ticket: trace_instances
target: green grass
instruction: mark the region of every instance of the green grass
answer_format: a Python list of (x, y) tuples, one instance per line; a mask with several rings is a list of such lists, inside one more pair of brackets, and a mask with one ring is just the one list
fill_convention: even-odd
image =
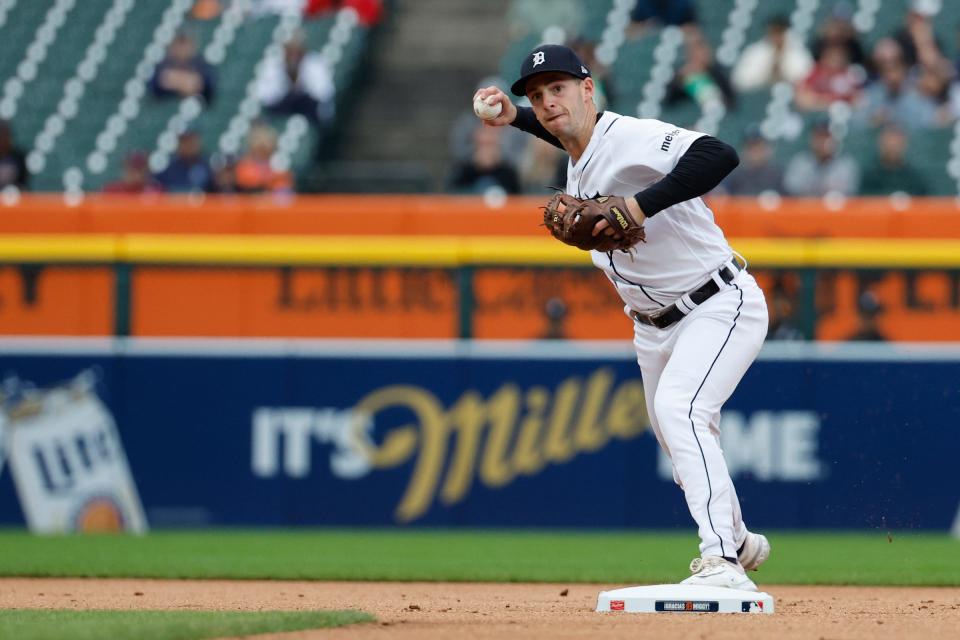
[[(674, 582), (685, 576), (687, 563), (698, 552), (694, 535), (671, 532), (531, 532), (419, 530), (228, 530), (157, 532), (144, 537), (124, 536), (35, 537), (21, 531), (0, 531), (0, 575), (113, 577), (432, 581), (581, 582)], [(773, 546), (772, 557), (755, 577), (764, 584), (960, 585), (960, 541), (942, 535), (894, 533), (890, 539), (886, 532), (850, 534), (767, 532)]]
[(0, 638), (15, 638), (19, 640), (59, 640), (67, 637), (73, 640), (101, 640), (106, 637), (115, 640), (199, 640), (205, 638), (235, 637), (264, 633), (326, 628), (374, 620), (369, 614), (354, 611), (266, 612), (153, 611), (117, 611), (29, 610), (17, 609), (13, 610), (0, 610)]

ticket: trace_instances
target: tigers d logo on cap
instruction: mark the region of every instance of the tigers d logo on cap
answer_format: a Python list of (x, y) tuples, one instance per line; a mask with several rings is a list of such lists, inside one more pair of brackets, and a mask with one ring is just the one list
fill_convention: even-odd
[(533, 50), (525, 57), (521, 67), (520, 78), (511, 86), (511, 92), (518, 96), (524, 96), (527, 80), (532, 76), (538, 73), (551, 72), (562, 72), (581, 79), (591, 76), (590, 72), (571, 48), (561, 45), (541, 45)]

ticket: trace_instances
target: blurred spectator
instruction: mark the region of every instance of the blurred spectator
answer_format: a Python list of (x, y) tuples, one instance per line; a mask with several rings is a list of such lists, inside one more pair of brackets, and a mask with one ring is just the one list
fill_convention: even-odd
[(689, 27), (696, 27), (697, 20), (694, 0), (637, 0), (630, 14), (630, 19), (632, 23), (645, 26), (651, 23)]
[(210, 161), (210, 165), (212, 173), (211, 192), (221, 194), (234, 194), (239, 193), (236, 172), (237, 160), (233, 155), (220, 153), (218, 152), (211, 157)]
[[(472, 104), (459, 113), (451, 127), (449, 135), (450, 154), (453, 162), (457, 164), (469, 162), (474, 152), (474, 143), (476, 130), (485, 126), (477, 117), (472, 108)], [(502, 132), (500, 136), (501, 154), (505, 162), (513, 166), (518, 166), (521, 161), (530, 139), (525, 133), (514, 127), (500, 127)], [(496, 86), (507, 92), (507, 86), (502, 79), (496, 76), (492, 76), (481, 79), (474, 89)]]
[(908, 67), (912, 67), (918, 63), (929, 63), (932, 57), (940, 57), (944, 49), (935, 36), (932, 21), (941, 8), (940, 0), (912, 0), (910, 7), (905, 16), (903, 25), (893, 36), (900, 46), (903, 52), (903, 58)]
[(607, 67), (598, 61), (595, 54), (597, 43), (582, 37), (576, 37), (569, 45), (575, 52), (584, 64), (590, 71), (595, 87), (594, 101), (599, 112), (608, 108), (614, 98), (611, 75)]
[(12, 127), (8, 121), (0, 119), (0, 190), (13, 185), (22, 191), (28, 188), (30, 176), (26, 164), (24, 152), (17, 146), (13, 138)]
[(865, 70), (860, 66), (852, 64), (847, 47), (835, 42), (828, 42), (823, 47), (820, 57), (807, 77), (797, 86), (796, 101), (798, 108), (808, 111), (825, 111), (834, 101), (853, 102), (858, 96), (866, 78)]
[(503, 159), (500, 138), (501, 128), (482, 126), (474, 131), (474, 151), (470, 160), (459, 164), (454, 170), (451, 180), (451, 188), (456, 192), (483, 193), (492, 187), (498, 187), (510, 194), (516, 194), (520, 192), (519, 178), (516, 169)]
[(956, 109), (956, 84), (951, 82), (953, 75), (953, 67), (946, 58), (939, 58), (935, 64), (918, 66), (918, 74), (916, 86), (921, 96), (933, 106), (934, 112), (931, 126), (935, 128), (948, 126), (960, 115)]
[(917, 84), (917, 74), (910, 75), (902, 56), (901, 48), (892, 39), (881, 39), (875, 46), (873, 58), (878, 75), (878, 79), (867, 87), (858, 106), (854, 111), (854, 123), (863, 126), (883, 126), (887, 124), (894, 124), (906, 129), (917, 128), (931, 128), (939, 125), (945, 117), (943, 111), (950, 111), (945, 107), (941, 108), (933, 98), (922, 93)]
[(583, 21), (583, 13), (582, 2), (578, 0), (512, 0), (507, 15), (507, 21), (512, 39), (521, 39), (531, 34), (540, 37), (548, 27), (558, 27), (563, 30), (563, 37), (567, 40), (580, 32)]
[(959, 22), (955, 29), (954, 46), (954, 51), (957, 52), (954, 58), (954, 76), (960, 75), (960, 24)]
[(789, 194), (797, 196), (821, 196), (834, 192), (849, 196), (857, 192), (859, 184), (859, 170), (855, 161), (850, 156), (837, 156), (835, 141), (826, 122), (821, 122), (816, 124), (811, 133), (810, 150), (797, 153), (789, 162), (786, 168), (784, 186)]
[(125, 194), (158, 193), (162, 192), (162, 186), (153, 179), (149, 171), (147, 155), (143, 152), (137, 151), (128, 154), (125, 158), (123, 165), (123, 172), (121, 178), (105, 185), (102, 190), (106, 193)]
[(566, 173), (569, 156), (562, 150), (539, 138), (532, 136), (520, 162), (519, 171), (521, 186), (524, 193), (552, 193), (554, 187), (563, 188), (566, 183)]
[(160, 99), (196, 96), (201, 97), (209, 104), (214, 96), (214, 77), (212, 68), (197, 53), (197, 47), (194, 37), (186, 31), (179, 31), (168, 48), (166, 57), (158, 64), (149, 83), (150, 88), (155, 97)]
[(567, 339), (565, 322), (568, 314), (567, 306), (563, 299), (559, 297), (552, 297), (546, 301), (543, 310), (547, 325), (545, 331), (540, 335), (540, 339), (549, 340), (562, 340)]
[(691, 99), (703, 108), (712, 103), (722, 103), (727, 107), (732, 107), (735, 98), (725, 68), (715, 62), (710, 46), (699, 31), (689, 31), (685, 36), (685, 62), (677, 71), (668, 87), (667, 102), (669, 104)]
[(842, 1), (834, 5), (829, 15), (818, 30), (818, 36), (814, 41), (811, 48), (814, 58), (820, 60), (825, 49), (831, 45), (838, 45), (846, 49), (847, 57), (851, 64), (864, 66), (866, 62), (864, 49), (858, 38), (856, 30), (852, 23), (854, 8), (850, 2)]
[(740, 91), (751, 91), (770, 86), (779, 81), (785, 81), (793, 84), (805, 79), (813, 67), (813, 58), (802, 43), (790, 33), (788, 20), (782, 16), (776, 16), (768, 22), (765, 37), (747, 46), (744, 50), (733, 70), (732, 77), (733, 86)]
[(721, 189), (730, 195), (758, 195), (766, 191), (783, 192), (783, 169), (774, 161), (772, 146), (760, 133), (758, 129), (753, 128), (748, 131), (743, 143), (743, 152), (741, 158), (741, 164), (721, 183)]
[(191, 10), (191, 17), (194, 19), (204, 21), (213, 19), (217, 17), (222, 13), (223, 7), (220, 0), (196, 0)]
[(807, 338), (797, 325), (796, 312), (797, 305), (795, 295), (791, 295), (781, 278), (778, 278), (773, 285), (770, 294), (769, 322), (767, 340), (804, 340)]
[(331, 71), (323, 55), (316, 51), (307, 52), (304, 33), (296, 32), (285, 44), (282, 58), (271, 57), (258, 78), (256, 89), (257, 96), (268, 112), (276, 114), (301, 114), (317, 125), (328, 122), (333, 117), (335, 88)]
[(929, 191), (929, 186), (923, 174), (907, 163), (904, 156), (908, 143), (908, 139), (903, 130), (893, 125), (888, 125), (881, 130), (878, 140), (878, 156), (869, 168), (865, 170), (860, 191), (861, 195), (886, 195), (898, 192), (904, 192), (911, 195), (926, 195)]
[(212, 190), (213, 173), (202, 153), (202, 143), (199, 133), (192, 129), (188, 129), (179, 135), (177, 149), (166, 168), (154, 176), (167, 192), (198, 192)]
[(356, 12), (361, 25), (369, 27), (379, 23), (383, 16), (384, 9), (382, 0), (306, 0), (304, 7), (304, 15), (309, 18), (318, 16), (347, 7), (353, 8)]
[(252, 126), (248, 135), (248, 152), (238, 161), (235, 172), (237, 189), (241, 192), (250, 193), (292, 193), (293, 183), (292, 176), (289, 171), (275, 169), (271, 163), (271, 159), (276, 149), (277, 135), (274, 129), (264, 122), (257, 122)]
[(857, 305), (859, 327), (846, 339), (852, 341), (884, 341), (888, 339), (880, 330), (878, 320), (883, 308), (876, 295), (870, 291), (865, 291), (860, 295)]

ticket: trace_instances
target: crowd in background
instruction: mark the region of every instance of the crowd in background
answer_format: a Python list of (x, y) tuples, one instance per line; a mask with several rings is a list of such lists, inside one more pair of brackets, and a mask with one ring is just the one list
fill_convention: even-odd
[[(913, 131), (947, 129), (960, 117), (960, 57), (951, 61), (932, 26), (940, 7), (938, 0), (912, 0), (898, 28), (866, 48), (853, 25), (854, 5), (844, 1), (833, 4), (822, 23), (814, 27), (809, 43), (794, 37), (787, 15), (771, 17), (761, 38), (746, 45), (731, 68), (718, 63), (698, 22), (695, 0), (638, 0), (632, 11), (628, 38), (656, 37), (653, 26), (674, 24), (683, 30), (683, 43), (675, 73), (667, 88), (662, 118), (669, 119), (671, 107), (690, 100), (702, 107), (711, 101), (720, 101), (728, 111), (737, 111), (739, 99), (753, 92), (768, 92), (777, 83), (788, 82), (793, 88), (792, 109), (813, 119), (805, 147), (779, 163), (773, 141), (754, 123), (733, 140), (741, 155), (741, 166), (716, 190), (716, 194), (755, 195), (768, 191), (797, 196), (822, 196), (832, 192), (843, 195), (928, 194), (932, 189), (923, 172), (910, 164), (908, 149)], [(517, 140), (511, 128), (493, 129), (463, 117), (451, 130), (451, 155), (454, 166), (448, 186), (455, 192), (482, 192), (492, 187), (510, 193), (538, 193), (565, 181), (566, 155), (537, 140)], [(571, 0), (515, 0), (509, 18), (514, 38), (558, 26), (565, 34), (577, 34), (583, 25), (582, 3)], [(838, 102), (850, 106), (849, 130), (853, 133), (875, 131), (876, 144), (855, 156), (844, 151), (830, 124), (830, 108)], [(593, 58), (594, 44), (575, 36), (567, 39), (590, 67), (598, 89), (597, 104), (601, 110), (609, 106), (616, 90), (614, 77)], [(505, 80), (493, 78), (481, 82), (506, 87)]]
[[(629, 38), (657, 38), (659, 25), (677, 25), (684, 35), (674, 75), (666, 87), (662, 118), (670, 119), (672, 109), (687, 102), (703, 107), (716, 100), (733, 114), (746, 97), (785, 82), (793, 87), (792, 109), (814, 120), (803, 145), (794, 143), (795, 153), (788, 155), (756, 123), (728, 139), (740, 151), (741, 165), (714, 193), (750, 196), (768, 191), (799, 196), (847, 195), (928, 194), (934, 191), (926, 173), (910, 163), (912, 132), (950, 128), (960, 115), (960, 56), (951, 61), (933, 28), (940, 0), (912, 0), (898, 27), (867, 46), (853, 26), (853, 3), (842, 0), (831, 5), (822, 23), (815, 26), (807, 42), (795, 37), (787, 16), (772, 16), (758, 41), (746, 43), (732, 67), (719, 64), (698, 21), (696, 0), (637, 0), (630, 14)], [(332, 70), (319, 52), (311, 50), (303, 32), (295, 32), (284, 45), (282, 56), (270, 59), (257, 78), (255, 90), (264, 119), (252, 124), (244, 150), (235, 154), (207, 153), (201, 128), (190, 128), (180, 133), (177, 148), (166, 167), (151, 171), (147, 149), (127, 149), (120, 174), (104, 188), (109, 191), (244, 193), (291, 191), (295, 180), (288, 170), (274, 160), (278, 135), (270, 123), (297, 113), (309, 120), (317, 146), (324, 127), (334, 122), (336, 95)], [(566, 156), (560, 150), (511, 128), (483, 127), (468, 108), (451, 124), (449, 191), (468, 193), (540, 193), (565, 182)], [(513, 0), (506, 20), (513, 39), (558, 28), (592, 71), (600, 110), (617, 102), (616, 77), (595, 58), (596, 43), (577, 35), (585, 27), (582, 0)], [(194, 97), (209, 105), (217, 101), (217, 73), (200, 54), (196, 37), (188, 27), (176, 34), (148, 82), (149, 97), (158, 102)], [(294, 4), (312, 18), (351, 5), (365, 25), (382, 19), (382, 0), (253, 0), (250, 7), (258, 13), (287, 11)], [(0, 190), (10, 185), (22, 190), (31, 187), (24, 150), (16, 145), (15, 124), (0, 122)], [(837, 138), (829, 116), (832, 105), (850, 105), (850, 132), (876, 131), (875, 143), (853, 155)], [(210, 20), (223, 12), (223, 0), (195, 0), (193, 20)], [(507, 86), (507, 80), (491, 76), (477, 84)]]
[[(128, 149), (123, 157), (119, 175), (105, 184), (102, 191), (110, 193), (291, 193), (294, 188), (294, 174), (275, 159), (278, 136), (269, 119), (301, 114), (311, 125), (311, 135), (318, 154), (323, 128), (332, 122), (335, 112), (335, 91), (333, 71), (320, 52), (311, 50), (303, 31), (297, 30), (284, 43), (282, 56), (269, 58), (256, 78), (255, 93), (264, 117), (251, 123), (244, 151), (238, 154), (216, 152), (208, 155), (200, 129), (189, 127), (179, 133), (176, 149), (164, 168), (151, 170), (148, 149)], [(190, 13), (191, 22), (175, 34), (147, 83), (148, 96), (157, 103), (195, 97), (208, 107), (217, 101), (217, 73), (201, 54), (192, 24), (220, 17), (228, 4), (222, 0), (195, 0)], [(383, 0), (252, 0), (249, 6), (252, 15), (302, 11), (305, 20), (323, 17), (345, 7), (355, 9), (361, 25), (372, 26), (383, 18)], [(13, 124), (0, 119), (0, 191), (10, 186), (22, 191), (30, 189), (30, 177), (25, 151), (16, 144)]]

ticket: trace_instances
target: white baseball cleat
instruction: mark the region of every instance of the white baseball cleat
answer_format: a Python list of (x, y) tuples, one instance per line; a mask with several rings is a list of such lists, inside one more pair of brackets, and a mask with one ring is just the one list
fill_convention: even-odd
[(679, 584), (729, 588), (747, 591), (758, 591), (757, 587), (745, 574), (743, 568), (730, 562), (722, 557), (714, 556), (708, 556), (701, 558), (695, 558), (690, 564), (690, 570), (693, 575), (684, 580)]
[(755, 570), (768, 559), (771, 551), (771, 547), (769, 542), (764, 535), (748, 532), (745, 541), (738, 554), (738, 558), (743, 569), (747, 571)]

